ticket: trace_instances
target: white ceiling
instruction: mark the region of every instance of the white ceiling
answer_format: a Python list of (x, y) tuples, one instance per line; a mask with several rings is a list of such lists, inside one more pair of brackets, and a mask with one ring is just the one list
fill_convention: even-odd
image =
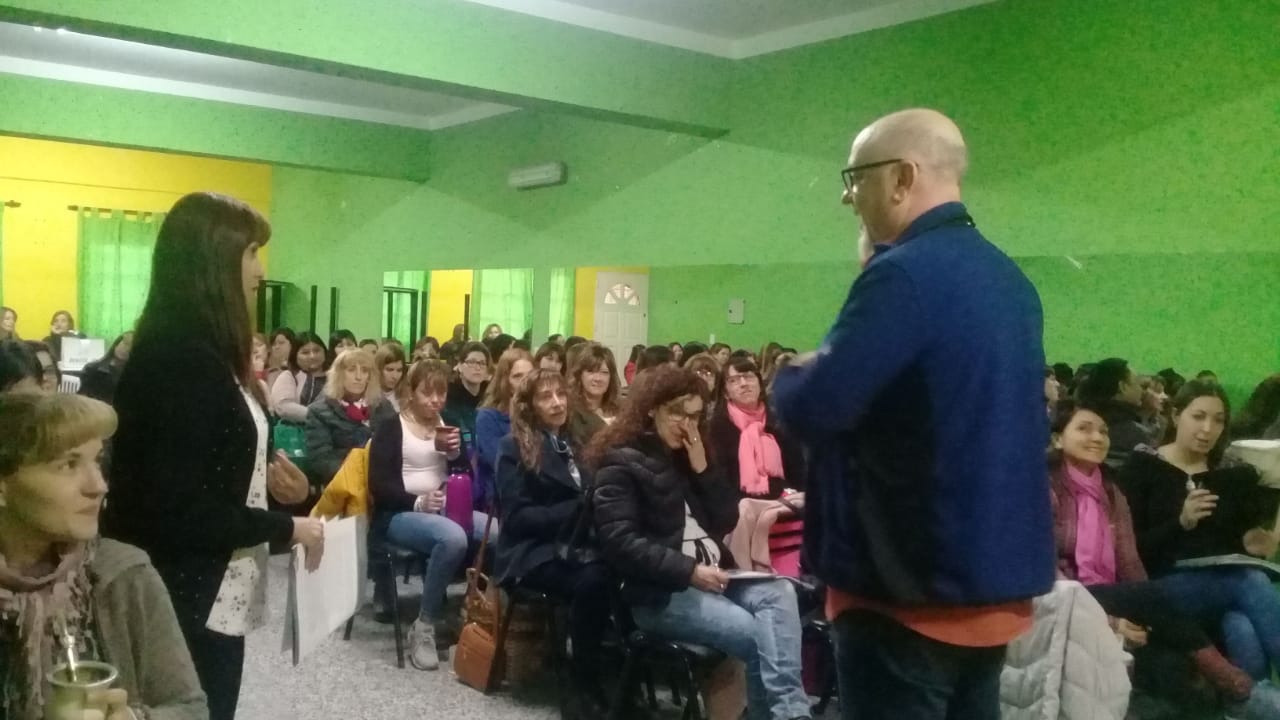
[(516, 109), (508, 106), (481, 102), (437, 93), (278, 67), (271, 65), (51, 29), (37, 30), (30, 26), (0, 22), (0, 73), (24, 75), (196, 98), (428, 130), (470, 122)]
[(466, 0), (475, 3), (647, 41), (733, 59), (740, 59), (908, 22), (991, 2), (996, 0)]

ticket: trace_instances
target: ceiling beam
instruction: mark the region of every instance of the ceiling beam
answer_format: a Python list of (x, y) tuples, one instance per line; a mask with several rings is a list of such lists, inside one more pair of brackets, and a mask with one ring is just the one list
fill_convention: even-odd
[(424, 131), (168, 95), (12, 75), (0, 74), (0, 133), (12, 135), (271, 163), (422, 182), (428, 179), (429, 133)]
[(77, 0), (0, 0), (0, 20), (56, 27), (87, 33), (423, 89), (527, 108), (545, 109), (637, 125), (713, 137), (727, 131), (733, 70), (731, 61), (457, 0), (388, 0), (317, 2), (313, 0), (225, 0), (211, 5), (207, 0), (115, 0), (106, 3)]

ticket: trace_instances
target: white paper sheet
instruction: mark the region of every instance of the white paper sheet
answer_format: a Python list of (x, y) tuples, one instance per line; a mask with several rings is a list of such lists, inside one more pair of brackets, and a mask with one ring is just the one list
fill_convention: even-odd
[(290, 584), (283, 648), (292, 652), (294, 666), (357, 613), (362, 601), (365, 565), (364, 548), (365, 523), (362, 518), (353, 517), (325, 522), (325, 549), (320, 567), (314, 572), (306, 571), (303, 548), (295, 547), (292, 552)]

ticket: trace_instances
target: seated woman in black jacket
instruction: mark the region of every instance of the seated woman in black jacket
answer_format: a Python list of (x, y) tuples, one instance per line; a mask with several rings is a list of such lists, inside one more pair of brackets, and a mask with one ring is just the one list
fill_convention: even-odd
[(726, 364), (721, 371), (719, 379), (720, 404), (716, 407), (710, 422), (709, 438), (714, 459), (728, 477), (736, 481), (743, 495), (749, 497), (777, 499), (787, 490), (801, 488), (806, 474), (802, 448), (788, 438), (776, 424), (769, 410), (762, 373), (750, 358), (737, 358)]
[(1275, 550), (1271, 536), (1259, 528), (1240, 535), (1239, 521), (1217, 522), (1219, 498), (1205, 486), (1218, 484), (1251, 487), (1257, 485), (1257, 470), (1246, 465), (1232, 467), (1222, 461), (1227, 439), (1225, 430), (1230, 424), (1230, 406), (1223, 388), (1210, 380), (1187, 381), (1172, 401), (1173, 423), (1169, 430), (1169, 442), (1155, 449), (1140, 445), (1127, 460), (1118, 480), (1131, 508), (1138, 550), (1148, 571), (1157, 578), (1176, 608), (1217, 628), (1219, 619), (1228, 657), (1258, 680), (1269, 677), (1280, 664), (1280, 597), (1263, 571), (1243, 565), (1180, 570), (1176, 561), (1220, 554), (1225, 546), (1235, 543), (1234, 552), (1270, 557)]
[(595, 559), (584, 510), (591, 479), (577, 462), (567, 430), (569, 403), (566, 378), (555, 369), (539, 369), (530, 374), (514, 397), (511, 411), (512, 431), (499, 445), (496, 473), (502, 531), (494, 557), (497, 574), (503, 584), (518, 583), (569, 602), (576, 697), (585, 704), (595, 703), (596, 707), (584, 707), (584, 717), (603, 717), (608, 705), (598, 680), (600, 643), (609, 621), (609, 577), (605, 564)]
[(370, 419), (374, 409), (384, 399), (379, 385), (373, 381), (374, 359), (366, 350), (346, 350), (336, 358), (324, 388), (324, 394), (308, 408), (306, 428), (307, 452), (307, 470), (314, 483), (324, 488), (331, 481), (352, 449), (364, 446), (371, 439)]
[(459, 574), (470, 548), (479, 544), (489, 517), (482, 513), (470, 513), (470, 532), (454, 519), (471, 508), (446, 508), (446, 495), (450, 482), (461, 482), (470, 488), (470, 477), (451, 479), (452, 475), (470, 472), (465, 446), (458, 428), (447, 428), (439, 415), (444, 407), (450, 371), (445, 363), (435, 359), (418, 361), (411, 367), (403, 391), (401, 413), (378, 424), (369, 451), (368, 483), (373, 509), (370, 530), (371, 544), (387, 541), (427, 556), (419, 616), (409, 631), (410, 661), (419, 670), (438, 670), (437, 627), (442, 624), (446, 588)]
[(593, 518), (603, 556), (624, 583), (622, 591), (638, 627), (661, 636), (713, 647), (746, 663), (749, 716), (752, 720), (810, 718), (810, 707), (801, 682), (801, 627), (794, 588), (783, 579), (735, 580), (723, 569), (733, 562), (721, 539), (736, 526), (738, 515), (738, 484), (710, 465), (702, 441), (706, 384), (689, 369), (663, 365), (638, 375), (621, 416), (593, 440), (585, 457), (595, 473)]

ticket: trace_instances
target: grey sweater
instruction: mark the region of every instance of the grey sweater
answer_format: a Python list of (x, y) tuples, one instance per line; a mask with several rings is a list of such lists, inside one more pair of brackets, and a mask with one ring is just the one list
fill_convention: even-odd
[(207, 703), (166, 589), (145, 552), (133, 546), (104, 538), (99, 544), (90, 569), (97, 635), (103, 659), (116, 667), (120, 673), (116, 686), (128, 692), (130, 704), (144, 717), (154, 720), (208, 720)]

